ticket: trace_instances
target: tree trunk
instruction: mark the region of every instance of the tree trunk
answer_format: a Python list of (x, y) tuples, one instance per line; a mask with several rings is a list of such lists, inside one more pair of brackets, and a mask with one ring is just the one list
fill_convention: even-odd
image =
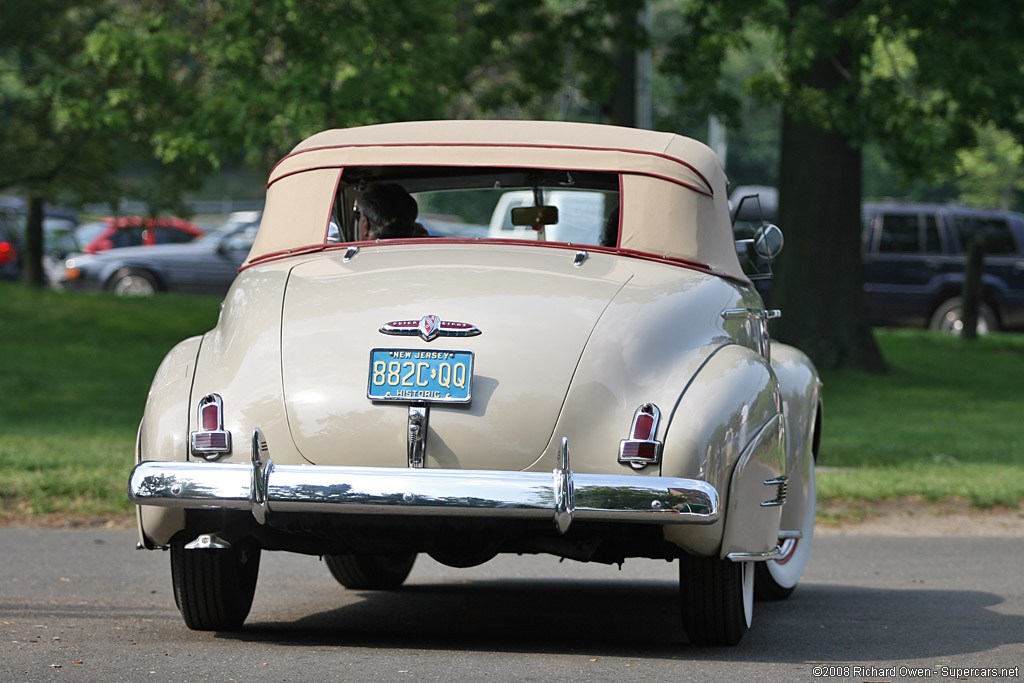
[(619, 39), (615, 41), (613, 52), (615, 79), (608, 109), (609, 124), (631, 127), (636, 127), (636, 43), (631, 37), (636, 33), (637, 27), (636, 10), (632, 8), (632, 3), (628, 3), (625, 9), (619, 9), (614, 18), (618, 31)]
[(28, 209), (26, 219), (24, 247), (22, 262), (22, 282), (28, 286), (42, 288), (45, 282), (42, 266), (44, 205), (44, 200), (37, 196), (31, 196), (28, 203)]
[[(863, 280), (861, 258), (861, 153), (843, 134), (790, 114), (784, 106), (781, 140), (778, 222), (785, 235), (785, 247), (776, 265), (771, 300), (784, 314), (772, 327), (773, 336), (804, 350), (819, 367), (832, 368), (844, 366), (882, 371), (886, 366), (869, 327), (863, 297)], [(808, 72), (807, 83), (815, 88), (831, 89), (841, 77), (830, 60), (821, 58)]]

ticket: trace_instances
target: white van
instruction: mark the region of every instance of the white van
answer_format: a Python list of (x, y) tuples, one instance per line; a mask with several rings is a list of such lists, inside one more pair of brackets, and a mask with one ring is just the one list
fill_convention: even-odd
[[(545, 241), (600, 245), (607, 215), (618, 206), (618, 193), (589, 190), (552, 190), (544, 193), (544, 204), (558, 207), (558, 223), (545, 227)], [(529, 240), (537, 240), (537, 232), (529, 226), (513, 226), (511, 214), (512, 209), (535, 206), (533, 191), (529, 190), (508, 191), (501, 195), (492, 213), (487, 237), (494, 238)]]

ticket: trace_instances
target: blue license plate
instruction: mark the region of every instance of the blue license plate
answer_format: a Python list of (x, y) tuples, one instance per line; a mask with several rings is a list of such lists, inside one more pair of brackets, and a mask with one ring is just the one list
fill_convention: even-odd
[(474, 353), (470, 351), (422, 350), (387, 348), (376, 348), (371, 350), (370, 356), (367, 398), (376, 401), (459, 403), (469, 403), (471, 399)]

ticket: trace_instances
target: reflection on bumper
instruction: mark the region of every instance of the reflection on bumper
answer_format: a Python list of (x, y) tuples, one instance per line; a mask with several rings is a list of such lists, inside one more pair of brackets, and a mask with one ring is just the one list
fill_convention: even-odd
[(146, 461), (135, 467), (130, 477), (129, 496), (134, 504), (184, 508), (226, 508), (251, 511), (260, 523), (272, 512), (303, 512), (417, 515), (462, 515), (497, 518), (556, 520), (561, 531), (569, 528), (566, 519), (664, 524), (713, 523), (720, 517), (718, 492), (709, 483), (691, 479), (643, 476), (579, 474), (560, 468), (551, 473), (504, 471), (277, 465), (267, 461), (252, 464), (226, 463)]

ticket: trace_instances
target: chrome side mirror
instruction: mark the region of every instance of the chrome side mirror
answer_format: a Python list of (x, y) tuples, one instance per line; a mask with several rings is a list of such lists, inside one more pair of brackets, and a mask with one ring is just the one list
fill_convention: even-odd
[(769, 262), (774, 261), (781, 252), (784, 245), (784, 237), (780, 228), (774, 224), (766, 223), (756, 230), (754, 235), (753, 242), (754, 250), (757, 256)]

